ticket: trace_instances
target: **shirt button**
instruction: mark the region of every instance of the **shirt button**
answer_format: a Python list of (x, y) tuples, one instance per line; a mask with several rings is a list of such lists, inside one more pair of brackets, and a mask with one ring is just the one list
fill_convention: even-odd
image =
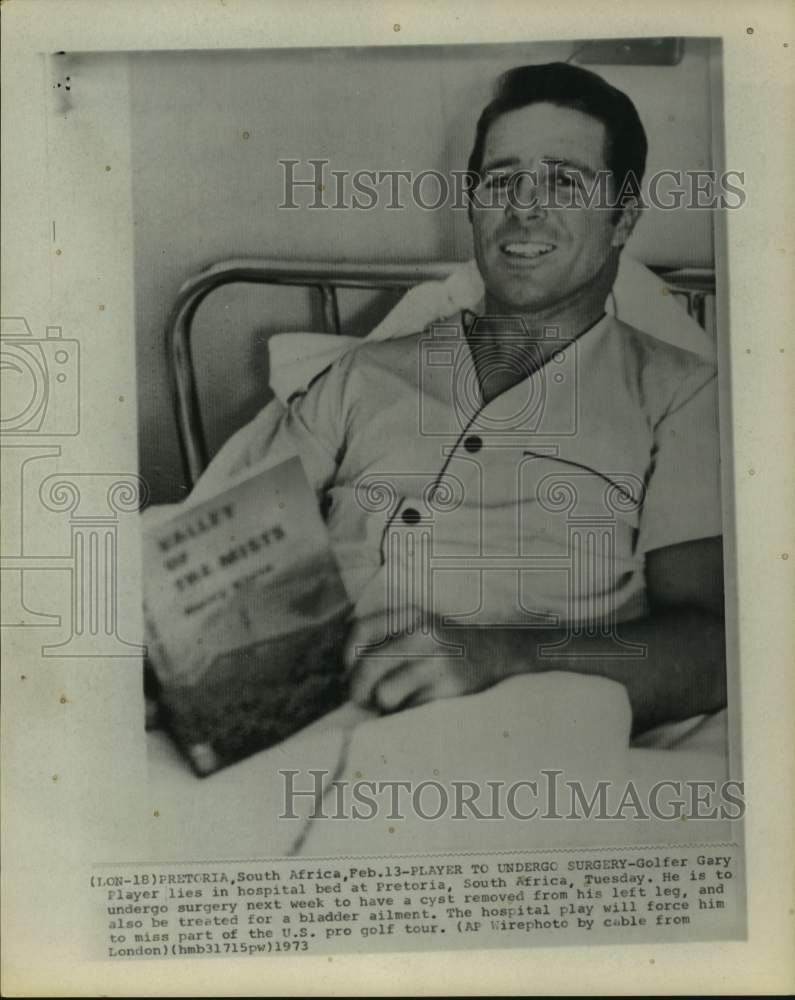
[(406, 525), (416, 525), (420, 520), (420, 512), (414, 508), (409, 507), (409, 508), (404, 509), (401, 516), (403, 521)]
[(476, 435), (469, 435), (464, 442), (464, 447), (466, 451), (473, 454), (479, 452), (483, 446), (483, 442), (480, 436)]

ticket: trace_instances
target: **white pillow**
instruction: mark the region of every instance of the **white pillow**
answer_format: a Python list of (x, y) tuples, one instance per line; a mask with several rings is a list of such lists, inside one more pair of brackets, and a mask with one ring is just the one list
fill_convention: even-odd
[[(304, 390), (313, 379), (343, 353), (366, 341), (391, 339), (416, 333), (432, 322), (449, 318), (463, 309), (477, 307), (484, 295), (484, 285), (476, 264), (474, 260), (456, 266), (445, 281), (429, 281), (413, 287), (365, 339), (318, 333), (297, 333), (275, 334), (268, 341), (270, 357), (270, 385), (277, 399), (283, 404), (296, 392)], [(630, 325), (658, 338), (711, 359), (715, 357), (715, 348), (710, 337), (669, 291), (667, 284), (644, 265), (626, 254), (622, 254), (612, 293), (606, 304), (606, 310)]]

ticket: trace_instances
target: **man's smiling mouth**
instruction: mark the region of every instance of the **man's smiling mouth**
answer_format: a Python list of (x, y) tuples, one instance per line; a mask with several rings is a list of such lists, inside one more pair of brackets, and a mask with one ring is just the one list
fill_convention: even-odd
[(504, 255), (514, 259), (534, 260), (547, 255), (556, 249), (556, 245), (548, 243), (535, 241), (512, 241), (500, 243), (500, 250)]

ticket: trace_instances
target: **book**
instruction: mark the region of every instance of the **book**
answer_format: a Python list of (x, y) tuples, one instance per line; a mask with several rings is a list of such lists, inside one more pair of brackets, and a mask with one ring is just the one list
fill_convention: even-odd
[(157, 680), (160, 719), (201, 777), (277, 743), (345, 701), (346, 687), (341, 653), (352, 609), (313, 493), (297, 457), (234, 481), (225, 491), (167, 517), (143, 518), (144, 604), (148, 657)]

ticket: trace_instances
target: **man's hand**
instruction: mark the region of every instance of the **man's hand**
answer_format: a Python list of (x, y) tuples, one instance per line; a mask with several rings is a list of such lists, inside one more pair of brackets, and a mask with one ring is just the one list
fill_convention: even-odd
[[(633, 710), (633, 729), (637, 733), (663, 723), (721, 709), (726, 703), (725, 643), (723, 622), (722, 551), (721, 538), (709, 538), (657, 550), (646, 555), (646, 579), (650, 613), (646, 618), (621, 623), (616, 631), (624, 642), (636, 645), (637, 656), (616, 655), (615, 635), (578, 635), (564, 628), (446, 627), (415, 609), (398, 619), (375, 614), (356, 623), (347, 641), (346, 659), (350, 672), (350, 698), (360, 704), (391, 712), (435, 699), (477, 692), (515, 674), (554, 670), (601, 676), (624, 684)], [(557, 643), (556, 657), (543, 656), (543, 647)], [(437, 640), (452, 646), (447, 656)], [(390, 625), (396, 636), (385, 640)], [(428, 635), (431, 623), (436, 642)]]
[[(347, 639), (345, 656), (350, 678), (349, 698), (358, 704), (390, 712), (440, 699), (473, 693), (489, 687), (520, 669), (519, 664), (512, 664), (489, 646), (489, 628), (445, 627), (440, 620), (416, 608), (401, 610), (402, 635), (387, 639), (390, 620), (384, 612), (358, 620)], [(528, 661), (520, 666), (524, 673), (531, 669)]]

